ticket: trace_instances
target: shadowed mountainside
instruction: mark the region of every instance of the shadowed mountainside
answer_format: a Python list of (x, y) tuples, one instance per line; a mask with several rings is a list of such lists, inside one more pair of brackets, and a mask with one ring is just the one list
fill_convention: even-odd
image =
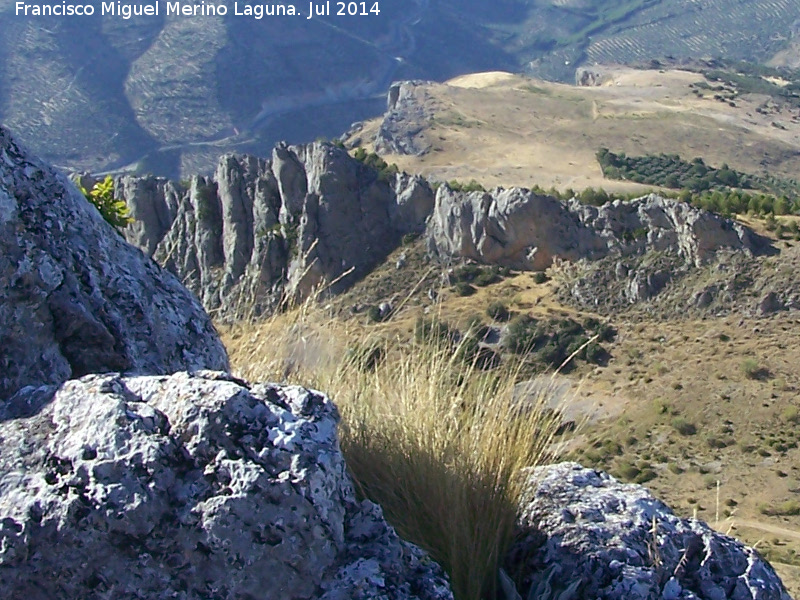
[[(578, 65), (595, 63), (640, 61), (665, 56), (717, 56), (762, 62), (779, 52), (790, 54), (800, 6), (788, 0), (692, 0), (566, 0), (529, 3), (516, 0), (500, 3), (478, 0), (455, 3), (443, 0), (380, 1), (379, 14), (360, 17), (277, 16), (260, 19), (233, 15), (233, 2), (227, 16), (166, 16), (166, 2), (160, 2), (160, 15), (126, 19), (116, 16), (36, 17), (15, 15), (15, 2), (0, 1), (0, 118), (20, 139), (47, 160), (64, 167), (95, 172), (126, 168), (172, 176), (211, 171), (222, 153), (233, 150), (265, 155), (280, 138), (293, 143), (340, 134), (354, 121), (380, 113), (385, 90), (393, 80), (417, 78), (443, 80), (464, 73), (494, 69), (528, 72), (570, 82)], [(299, 12), (308, 11), (307, 5), (298, 3)]]

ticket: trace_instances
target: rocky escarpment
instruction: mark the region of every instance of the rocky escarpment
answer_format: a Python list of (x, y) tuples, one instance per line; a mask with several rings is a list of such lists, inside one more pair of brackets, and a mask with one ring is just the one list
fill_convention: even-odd
[(434, 211), (428, 230), (430, 250), (441, 256), (453, 256), (525, 270), (544, 270), (556, 260), (577, 261), (583, 259), (596, 260), (612, 254), (629, 255), (655, 251), (675, 254), (688, 264), (699, 266), (707, 262), (721, 249), (730, 249), (752, 254), (763, 248), (764, 243), (748, 229), (732, 221), (681, 202), (652, 195), (630, 201), (615, 201), (599, 207), (585, 205), (574, 199), (564, 202), (519, 188), (467, 193), (453, 191), (447, 186), (441, 186), (437, 193)]
[(376, 151), (380, 153), (421, 156), (429, 152), (432, 146), (427, 137), (426, 131), (430, 126), (435, 110), (427, 90), (430, 82), (414, 81), (395, 82), (390, 88), (387, 97), (387, 111), (384, 115), (374, 142)]
[(210, 321), (197, 302), (178, 281), (125, 242), (66, 178), (27, 154), (0, 127), (0, 324), (0, 402), (21, 388), (58, 383), (93, 372), (118, 371), (137, 373), (167, 373), (182, 369), (227, 369), (227, 355)]
[[(629, 201), (614, 201), (597, 208), (572, 199), (565, 202), (518, 188), (462, 193), (443, 186), (438, 189), (434, 211), (428, 225), (428, 248), (445, 261), (457, 257), (524, 270), (544, 270), (557, 263), (559, 299), (587, 310), (610, 312), (645, 303), (648, 311), (663, 311), (671, 315), (691, 310), (722, 312), (733, 310), (762, 313), (798, 305), (797, 285), (780, 281), (756, 283), (756, 277), (745, 276), (740, 265), (763, 272), (763, 255), (777, 252), (766, 239), (734, 221), (678, 201), (651, 195)], [(743, 293), (753, 285), (766, 307), (756, 306)], [(769, 302), (771, 290), (779, 301)]]
[(573, 590), (572, 598), (607, 600), (648, 600), (654, 598), (665, 600), (790, 600), (790, 596), (772, 568), (756, 551), (694, 519), (681, 519), (640, 485), (620, 483), (608, 475), (573, 463), (534, 469), (530, 474), (518, 523), (518, 540), (509, 553), (506, 564), (509, 573), (523, 573), (524, 588), (551, 589), (555, 598), (562, 591)]
[(337, 410), (326, 396), (300, 388), (249, 384), (220, 373), (206, 372), (158, 377), (87, 376), (64, 384), (47, 407), (33, 417), (0, 422), (0, 591), (3, 597), (48, 600), (55, 598), (118, 599), (170, 598), (222, 600), (268, 598), (272, 600), (322, 599), (452, 600), (452, 596), (440, 568), (415, 547), (400, 540), (383, 519), (379, 506), (356, 499), (336, 437)]
[(226, 317), (260, 313), (274, 309), (284, 298), (302, 299), (321, 285), (330, 285), (333, 292), (343, 289), (365, 275), (396, 246), (404, 234), (422, 232), (433, 205), (433, 192), (424, 179), (403, 174), (382, 174), (349, 156), (345, 150), (323, 142), (304, 146), (277, 146), (270, 161), (249, 156), (223, 156), (213, 177), (193, 177), (185, 188), (163, 179), (123, 177), (117, 181), (117, 195), (127, 202), (137, 222), (125, 231), (126, 238), (173, 272), (199, 297), (207, 310), (216, 316)]

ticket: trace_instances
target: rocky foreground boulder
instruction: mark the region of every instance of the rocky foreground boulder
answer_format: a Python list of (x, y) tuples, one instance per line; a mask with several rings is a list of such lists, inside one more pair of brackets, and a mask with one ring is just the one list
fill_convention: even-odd
[(518, 541), (507, 556), (506, 569), (513, 574), (522, 574), (525, 588), (552, 589), (552, 599), (571, 589), (570, 600), (791, 600), (780, 579), (769, 564), (754, 550), (694, 519), (681, 519), (640, 485), (619, 483), (609, 475), (570, 462), (531, 470), (518, 524)]
[(128, 244), (64, 176), (30, 156), (0, 127), (0, 403), (23, 387), (55, 384), (90, 373), (109, 371), (156, 374), (185, 369), (228, 369), (227, 355), (210, 321), (197, 300), (172, 276)]
[(440, 568), (415, 547), (399, 539), (374, 503), (356, 500), (337, 441), (337, 410), (325, 395), (296, 387), (248, 384), (224, 374), (207, 371), (156, 377), (89, 376), (65, 383), (36, 416), (0, 422), (0, 596), (33, 600), (74, 599), (222, 599), (320, 600), (385, 599), (452, 600), (452, 596)]
[(343, 290), (365, 275), (394, 249), (405, 234), (424, 232), (425, 222), (433, 207), (434, 193), (423, 178), (401, 174), (381, 173), (349, 156), (345, 150), (325, 142), (300, 146), (277, 146), (269, 160), (248, 156), (224, 155), (213, 177), (195, 177), (181, 185), (158, 178), (121, 177), (117, 182), (117, 195), (127, 203), (136, 222), (125, 231), (126, 238), (179, 277), (214, 316), (227, 317), (270, 312), (286, 297), (300, 301), (319, 286), (330, 285), (333, 292)]
[(680, 257), (688, 265), (698, 266), (708, 261), (722, 248), (754, 254), (764, 243), (748, 229), (730, 220), (681, 202), (652, 195), (629, 201), (613, 201), (601, 207), (587, 206), (574, 199), (565, 202), (521, 188), (497, 189), (487, 192), (457, 192), (444, 185), (437, 192), (435, 206), (428, 229), (429, 249), (443, 258), (453, 256), (524, 270), (544, 270), (557, 259), (569, 261), (597, 260), (610, 255), (628, 255), (654, 251), (670, 253)]

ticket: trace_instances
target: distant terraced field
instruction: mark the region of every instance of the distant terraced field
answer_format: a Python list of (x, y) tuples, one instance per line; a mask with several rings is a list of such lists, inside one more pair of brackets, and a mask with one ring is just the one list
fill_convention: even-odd
[[(643, 10), (628, 21), (614, 28), (589, 44), (586, 50), (586, 63), (627, 63), (648, 60), (660, 55), (685, 56), (723, 56), (730, 59), (751, 60), (755, 58), (768, 59), (786, 45), (787, 35), (779, 33), (790, 23), (800, 20), (800, 4), (792, 0), (705, 0), (701, 2), (690, 0), (680, 0), (672, 3), (662, 2)], [(764, 40), (763, 46), (754, 50), (753, 39)], [(735, 23), (747, 26), (731, 26)]]

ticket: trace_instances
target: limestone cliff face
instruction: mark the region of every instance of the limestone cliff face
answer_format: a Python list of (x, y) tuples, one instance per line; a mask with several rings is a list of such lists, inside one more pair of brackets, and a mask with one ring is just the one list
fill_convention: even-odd
[[(520, 188), (464, 193), (442, 184), (435, 195), (425, 179), (401, 174), (385, 177), (331, 144), (318, 143), (305, 146), (276, 146), (270, 160), (246, 156), (224, 155), (213, 177), (195, 177), (183, 186), (162, 179), (123, 177), (117, 183), (118, 195), (128, 203), (136, 222), (125, 231), (126, 238), (178, 276), (216, 318), (234, 318), (274, 311), (283, 300), (302, 300), (321, 287), (334, 293), (344, 290), (381, 262), (398, 244), (403, 234), (426, 232), (430, 252), (445, 261), (467, 259), (524, 270), (544, 270), (556, 261), (595, 261), (609, 257), (641, 256), (654, 251), (672, 256), (688, 269), (706, 264), (722, 250), (752, 255), (764, 246), (763, 240), (746, 228), (730, 220), (680, 202), (652, 195), (630, 201), (615, 201), (600, 207), (582, 205), (576, 198), (565, 202)], [(628, 297), (633, 302), (652, 297), (669, 282), (669, 273), (633, 273)]]
[(429, 152), (432, 146), (425, 132), (433, 118), (434, 113), (427, 88), (431, 82), (415, 81), (395, 82), (390, 88), (387, 97), (387, 112), (385, 113), (375, 140), (375, 149), (381, 153), (421, 156)]
[(459, 257), (526, 270), (541, 270), (550, 266), (555, 259), (574, 261), (585, 259), (594, 260), (615, 254), (622, 255), (658, 251), (676, 254), (688, 265), (699, 266), (707, 262), (722, 248), (751, 254), (760, 248), (761, 242), (750, 230), (732, 221), (681, 202), (651, 195), (631, 201), (615, 201), (600, 207), (587, 206), (574, 199), (564, 202), (523, 189), (498, 189), (488, 192), (460, 193), (442, 185), (437, 193), (434, 211), (428, 229), (429, 249), (438, 255)]
[(422, 178), (401, 174), (384, 177), (331, 144), (317, 143), (305, 146), (277, 146), (269, 160), (246, 156), (224, 155), (212, 177), (193, 177), (185, 189), (164, 179), (124, 177), (118, 181), (117, 192), (128, 204), (137, 222), (124, 232), (127, 239), (177, 275), (213, 315), (226, 318), (272, 311), (285, 298), (301, 300), (321, 286), (330, 285), (331, 292), (342, 290), (361, 277), (393, 250), (405, 233), (422, 232), (434, 201), (433, 191)]
[(4, 129), (0, 128), (0, 345), (0, 405), (21, 388), (55, 384), (93, 372), (119, 371), (154, 374), (201, 368), (227, 369), (227, 355), (206, 313), (177, 280), (124, 241), (70, 181), (19, 147)]

